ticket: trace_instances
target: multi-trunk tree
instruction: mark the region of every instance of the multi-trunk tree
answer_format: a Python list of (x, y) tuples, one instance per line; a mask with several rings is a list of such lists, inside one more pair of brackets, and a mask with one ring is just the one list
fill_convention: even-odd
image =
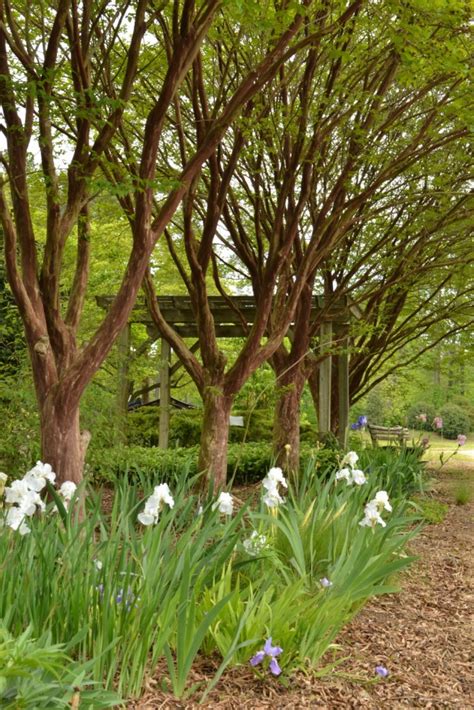
[[(43, 4), (5, 1), (0, 4), (0, 100), (5, 148), (1, 158), (0, 218), (5, 240), (5, 257), (8, 280), (22, 318), (31, 361), (41, 423), (42, 458), (52, 464), (60, 480), (81, 481), (89, 433), (80, 431), (79, 406), (83, 391), (107, 355), (118, 333), (124, 326), (139, 290), (153, 247), (203, 166), (243, 107), (276, 72), (303, 22), (303, 13), (310, 0), (292, 8), (273, 9), (267, 18), (274, 30), (268, 55), (260, 62), (252, 62), (241, 74), (238, 82), (202, 128), (200, 140), (177, 171), (165, 183), (157, 178), (157, 154), (169, 111), (217, 15), (246, 26), (239, 3), (223, 5), (217, 0), (175, 2), (158, 5), (150, 0), (105, 2), (96, 0), (60, 0), (48, 9)], [(132, 208), (130, 254), (120, 286), (108, 313), (88, 342), (81, 344), (78, 336), (88, 279), (94, 204), (103, 189), (112, 189), (115, 179)], [(33, 205), (29, 182), (30, 170), (37, 170), (38, 155), (43, 182), (43, 198), (45, 209), (44, 244), (33, 226)], [(62, 280), (65, 245), (72, 239), (78, 240), (76, 268), (71, 291), (64, 297)], [(136, 170), (130, 173), (123, 170), (131, 145), (137, 151)], [(249, 11), (259, 5), (248, 3)]]
[[(271, 360), (278, 378), (280, 395), (275, 410), (274, 446), (275, 456), (288, 463), (285, 444), (291, 444), (289, 465), (297, 469), (299, 442), (299, 404), (304, 382), (309, 375), (312, 392), (318, 397), (317, 377), (319, 360), (310, 349), (319, 324), (309, 319), (310, 297), (314, 288), (323, 294), (328, 305), (348, 294), (356, 299), (370, 288), (388, 312), (392, 298), (387, 289), (391, 278), (400, 283), (396, 273), (390, 277), (387, 265), (406, 266), (405, 294), (424, 278), (422, 265), (433, 270), (431, 249), (446, 236), (445, 225), (465, 225), (466, 179), (470, 172), (465, 158), (458, 165), (460, 171), (439, 175), (440, 167), (454, 161), (450, 156), (465, 157), (467, 140), (467, 90), (464, 82), (467, 68), (464, 37), (467, 30), (462, 5), (447, 10), (408, 15), (379, 7), (362, 10), (339, 32), (330, 48), (323, 45), (307, 65), (306, 84), (299, 85), (293, 76), (289, 86), (284, 83), (279, 94), (267, 97), (268, 113), (265, 123), (256, 127), (252, 152), (247, 150), (245, 165), (238, 171), (239, 187), (232, 188), (224, 216), (229, 238), (222, 239), (246, 269), (258, 302), (261, 290), (260, 281), (266, 265), (266, 252), (277, 240), (275, 225), (284, 233), (291, 227), (303, 181), (293, 168), (302, 161), (311, 161), (310, 184), (283, 274), (279, 280), (275, 300), (283, 304), (298, 289), (299, 298), (288, 340), (280, 345)], [(307, 154), (302, 155), (298, 129), (303, 124), (307, 138)], [(458, 49), (451, 62), (445, 62), (445, 46)], [(334, 386), (333, 425), (337, 429), (337, 390)], [(303, 112), (298, 102), (306, 91), (311, 98)], [(346, 345), (335, 332), (336, 349)], [(334, 263), (349, 265), (346, 271), (334, 268)], [(399, 40), (402, 35), (411, 41), (404, 47)], [(354, 356), (353, 383), (358, 358)], [(267, 327), (271, 337), (272, 318)]]
[[(319, 135), (312, 129), (307, 137), (309, 106), (314, 88), (318, 52), (329, 52), (334, 41), (350, 25), (363, 3), (351, 3), (335, 3), (331, 14), (318, 2), (315, 12), (308, 10), (301, 38), (302, 50), (282, 66), (270, 87), (246, 104), (241, 119), (207, 162), (200, 178), (193, 185), (183, 201), (180, 217), (166, 233), (168, 245), (180, 275), (190, 295), (199, 331), (201, 361), (196, 357), (175, 330), (165, 321), (157, 305), (153, 280), (148, 272), (145, 282), (149, 309), (162, 336), (170, 343), (197, 385), (204, 404), (199, 468), (216, 487), (224, 486), (226, 480), (229, 416), (235, 396), (253, 372), (276, 352), (287, 332), (303, 293), (307, 293), (305, 267), (289, 292), (287, 263), (309, 193), (315, 166), (313, 159)], [(220, 36), (214, 40), (218, 62), (213, 66), (209, 53), (201, 52), (195, 61), (188, 85), (188, 93), (176, 99), (174, 124), (181, 127), (178, 155), (169, 155), (169, 160), (186, 162), (188, 151), (202, 142), (202, 133), (218, 106), (253, 56), (267, 55), (273, 39), (264, 29), (258, 29), (252, 36), (232, 38), (231, 28), (222, 26)], [(210, 281), (220, 294), (226, 297), (230, 295), (224, 288), (219, 269), (223, 232), (227, 232), (230, 248), (242, 235), (241, 248), (250, 252), (241, 259), (249, 270), (256, 303), (255, 317), (241, 350), (230, 367), (219, 344), (208, 297)], [(262, 132), (279, 130), (270, 107), (273, 94), (281, 106), (278, 118), (283, 134), (288, 120), (296, 133), (294, 150), (289, 158), (281, 161), (279, 170), (280, 188), (275, 198), (274, 220), (267, 232), (256, 233), (255, 240), (249, 240), (242, 230), (242, 220), (234, 219), (240, 191), (251, 185), (254, 171), (273, 168), (258, 163), (262, 155), (254, 140), (260, 141)], [(181, 234), (185, 257), (178, 253), (175, 243)], [(233, 48), (230, 62), (224, 63), (221, 58), (228, 57), (227, 41)], [(284, 100), (286, 92), (292, 93), (293, 106)]]

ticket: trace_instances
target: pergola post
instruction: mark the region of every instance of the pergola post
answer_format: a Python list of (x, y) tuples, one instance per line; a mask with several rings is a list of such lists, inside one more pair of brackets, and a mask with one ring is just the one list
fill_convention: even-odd
[(131, 324), (128, 323), (120, 333), (117, 341), (118, 359), (118, 365), (117, 370), (118, 376), (117, 399), (118, 410), (121, 416), (127, 413), (129, 393), (129, 371), (130, 349)]
[(348, 327), (345, 325), (339, 340), (340, 353), (338, 357), (338, 406), (339, 410), (338, 415), (338, 440), (342, 448), (346, 448), (347, 444), (349, 421), (349, 346)]
[(162, 337), (161, 342), (160, 369), (160, 410), (159, 433), (159, 447), (164, 449), (168, 448), (169, 436), (170, 412), (170, 374), (169, 370), (170, 352), (170, 344)]
[(323, 322), (320, 326), (320, 355), (325, 357), (321, 362), (319, 368), (319, 402), (318, 411), (319, 433), (326, 433), (330, 431), (331, 425), (331, 390), (332, 368), (332, 356), (329, 354), (332, 346), (332, 322)]

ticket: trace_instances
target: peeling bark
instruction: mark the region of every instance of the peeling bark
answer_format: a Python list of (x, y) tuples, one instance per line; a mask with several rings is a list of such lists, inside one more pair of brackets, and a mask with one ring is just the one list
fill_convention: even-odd
[(227, 452), (229, 428), (229, 418), (233, 401), (233, 397), (225, 395), (219, 387), (209, 386), (205, 389), (203, 398), (204, 406), (198, 470), (203, 473), (202, 484), (203, 489), (213, 486), (215, 490), (223, 489), (227, 480)]
[(59, 486), (65, 481), (72, 481), (78, 485), (82, 482), (83, 471), (86, 452), (91, 436), (87, 430), (81, 432), (80, 427), (79, 408), (71, 412), (61, 410), (52, 398), (48, 398), (41, 410), (41, 444), (42, 460), (51, 465), (57, 476), (56, 482)]

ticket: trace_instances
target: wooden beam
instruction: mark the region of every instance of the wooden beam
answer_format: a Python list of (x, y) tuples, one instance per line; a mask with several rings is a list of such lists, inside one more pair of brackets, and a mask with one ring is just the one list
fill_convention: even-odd
[[(236, 308), (249, 328), (253, 324), (256, 312), (255, 299), (251, 296), (230, 296), (233, 307), (229, 305), (228, 300), (218, 296), (210, 296), (208, 300), (217, 330), (217, 337), (246, 337), (247, 332), (235, 310)], [(159, 296), (157, 301), (163, 316), (168, 323), (175, 328), (182, 337), (197, 337), (196, 317), (189, 296)], [(324, 319), (342, 323), (348, 322), (350, 315), (347, 304), (347, 298), (336, 299), (327, 309), (322, 296), (314, 295), (311, 316), (312, 322), (318, 319), (324, 310)], [(143, 300), (139, 299), (134, 306), (130, 318), (130, 322), (139, 322), (149, 325), (153, 323)], [(113, 301), (113, 296), (97, 296), (96, 300), (99, 306), (107, 310)]]
[(117, 396), (117, 402), (118, 410), (120, 415), (126, 415), (127, 411), (130, 384), (129, 379), (130, 342), (131, 330), (131, 325), (127, 324), (120, 333), (117, 342), (118, 365), (117, 368), (118, 377)]
[(349, 338), (346, 328), (345, 332), (341, 332), (338, 341), (340, 344), (341, 350), (338, 356), (338, 406), (339, 410), (338, 415), (338, 439), (342, 448), (346, 448), (347, 444), (349, 421)]
[(169, 371), (170, 353), (170, 346), (168, 342), (162, 338), (161, 343), (160, 370), (160, 410), (159, 433), (159, 447), (164, 449), (168, 448), (169, 438), (170, 412), (170, 375)]
[(320, 363), (319, 370), (319, 396), (318, 419), (320, 433), (325, 433), (330, 431), (331, 419), (331, 391), (332, 357), (329, 353), (332, 345), (332, 322), (323, 322), (320, 327), (320, 355), (326, 355), (325, 359)]

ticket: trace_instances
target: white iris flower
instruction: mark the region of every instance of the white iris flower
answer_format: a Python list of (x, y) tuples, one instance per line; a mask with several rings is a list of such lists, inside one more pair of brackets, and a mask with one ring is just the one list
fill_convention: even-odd
[(159, 514), (165, 504), (172, 508), (173, 508), (175, 503), (170, 491), (168, 484), (164, 483), (155, 487), (152, 495), (146, 500), (144, 509), (137, 517), (139, 521), (146, 526), (155, 524), (158, 522)]
[(233, 499), (230, 493), (226, 492), (221, 492), (216, 502), (212, 505), (212, 510), (218, 509), (220, 513), (228, 515), (233, 515)]

